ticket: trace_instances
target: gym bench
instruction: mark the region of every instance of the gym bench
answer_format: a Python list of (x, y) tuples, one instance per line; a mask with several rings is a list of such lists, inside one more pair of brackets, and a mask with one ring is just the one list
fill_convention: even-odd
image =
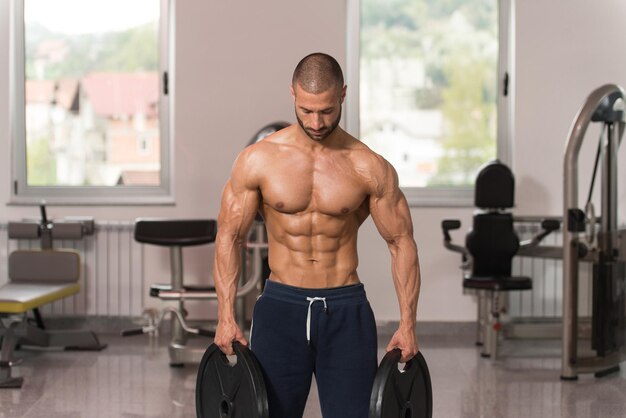
[[(188, 341), (190, 336), (215, 337), (214, 325), (209, 328), (196, 328), (189, 325), (184, 302), (192, 300), (217, 300), (217, 292), (213, 286), (190, 285), (184, 283), (183, 247), (211, 244), (215, 241), (217, 230), (217, 221), (209, 219), (160, 219), (140, 218), (136, 220), (134, 236), (136, 241), (145, 244), (167, 247), (170, 253), (170, 283), (154, 283), (150, 285), (150, 296), (171, 303), (162, 309), (144, 308), (143, 317), (147, 319), (147, 324), (141, 327), (123, 330), (122, 336), (147, 334), (155, 337), (167, 317), (171, 318), (169, 351), (171, 367), (181, 367), (189, 363), (200, 363), (206, 347), (193, 347)], [(263, 222), (256, 221), (252, 234), (255, 240), (248, 240), (242, 251), (242, 268), (241, 279), (237, 291), (236, 313), (239, 326), (245, 330), (245, 311), (244, 298), (254, 292), (258, 292), (269, 272), (265, 267), (266, 261), (267, 243)], [(247, 268), (248, 260), (251, 265), (251, 271)], [(206, 322), (216, 323), (214, 319)]]
[[(80, 254), (74, 250), (66, 249), (52, 249), (52, 239), (78, 239), (89, 233), (93, 233), (93, 220), (48, 222), (45, 215), (45, 208), (41, 206), (42, 218), (41, 223), (31, 222), (10, 222), (8, 228), (9, 239), (41, 239), (42, 249), (17, 250), (10, 253), (8, 260), (8, 282), (0, 287), (0, 388), (20, 388), (23, 383), (23, 377), (12, 377), (12, 367), (20, 363), (21, 359), (14, 358), (14, 352), (17, 346), (32, 346), (65, 350), (101, 350), (107, 346), (102, 344), (93, 332), (85, 330), (47, 330), (38, 309), (42, 306), (78, 293), (80, 289), (79, 281), (81, 270)], [(28, 311), (33, 311), (36, 323), (32, 324), (28, 317)]]

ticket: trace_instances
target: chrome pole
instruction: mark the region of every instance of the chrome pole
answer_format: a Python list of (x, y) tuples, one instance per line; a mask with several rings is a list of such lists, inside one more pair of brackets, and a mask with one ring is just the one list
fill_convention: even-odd
[(575, 367), (577, 356), (577, 331), (578, 309), (577, 303), (578, 293), (579, 232), (573, 223), (572, 211), (579, 208), (578, 197), (578, 158), (585, 133), (589, 124), (595, 117), (597, 121), (598, 109), (612, 107), (611, 99), (624, 98), (624, 92), (622, 88), (614, 84), (607, 84), (593, 91), (588, 97), (580, 109), (570, 129), (566, 146), (564, 161), (564, 186), (563, 211), (564, 215), (563, 250), (563, 318), (562, 343), (562, 379), (577, 379), (577, 373)]

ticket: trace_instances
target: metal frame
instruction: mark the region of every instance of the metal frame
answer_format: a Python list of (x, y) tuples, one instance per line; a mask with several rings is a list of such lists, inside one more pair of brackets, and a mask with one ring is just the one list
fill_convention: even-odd
[[(617, 201), (616, 197), (617, 169), (616, 156), (619, 143), (624, 132), (624, 91), (619, 85), (607, 84), (596, 89), (588, 97), (580, 109), (569, 132), (563, 168), (564, 182), (563, 212), (564, 216), (563, 241), (563, 318), (562, 341), (562, 369), (561, 378), (565, 380), (576, 379), (579, 373), (595, 373), (599, 375), (608, 370), (614, 370), (625, 357), (623, 347), (621, 352), (614, 352), (606, 356), (579, 357), (577, 352), (578, 334), (578, 274), (579, 262), (583, 261), (579, 253), (584, 244), (573, 220), (569, 215), (578, 208), (578, 158), (587, 128), (590, 122), (603, 122), (608, 128), (607, 140), (602, 142), (602, 160), (601, 223), (597, 243), (597, 260), (603, 256), (613, 260), (617, 249), (617, 237), (621, 234), (617, 230)], [(614, 106), (621, 101), (622, 109)]]
[(161, 157), (160, 186), (31, 186), (27, 185), (26, 168), (25, 97), (24, 14), (24, 3), (29, 0), (11, 0), (9, 60), (10, 76), (9, 90), (10, 104), (11, 169), (11, 203), (22, 204), (39, 204), (43, 198), (49, 204), (170, 204), (174, 203), (174, 111), (175, 81), (174, 66), (175, 0), (158, 0), (161, 8), (159, 30), (159, 73), (168, 72), (168, 94), (164, 94), (163, 85), (163, 77), (159, 77), (160, 149)]
[[(497, 158), (501, 161), (510, 166), (512, 162), (514, 103), (514, 28), (514, 0), (492, 0), (498, 3), (498, 31), (499, 49), (497, 69), (498, 94), (497, 99)], [(360, 134), (359, 106), (360, 62), (360, 6), (361, 0), (347, 0), (346, 5), (347, 32), (346, 45), (346, 81), (348, 85), (345, 116), (342, 124), (348, 132), (358, 138)], [(473, 187), (439, 188), (430, 187), (410, 188), (404, 187), (403, 191), (406, 196), (408, 203), (412, 206), (432, 207), (444, 205), (450, 207), (473, 207)], [(505, 76), (508, 81), (508, 93), (504, 95)]]

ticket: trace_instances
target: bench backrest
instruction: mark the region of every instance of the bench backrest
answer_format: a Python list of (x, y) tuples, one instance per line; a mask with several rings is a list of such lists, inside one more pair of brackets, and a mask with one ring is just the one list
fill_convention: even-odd
[(12, 252), (9, 256), (8, 271), (9, 279), (14, 282), (75, 282), (79, 280), (80, 274), (80, 256), (78, 252), (73, 250), (17, 250)]

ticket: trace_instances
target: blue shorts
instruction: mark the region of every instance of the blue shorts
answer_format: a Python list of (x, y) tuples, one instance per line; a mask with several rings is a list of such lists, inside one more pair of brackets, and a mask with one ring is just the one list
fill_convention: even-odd
[(369, 401), (377, 366), (377, 336), (375, 320), (362, 284), (326, 289), (306, 289), (285, 285), (268, 280), (254, 308), (250, 340), (250, 346), (261, 365), (268, 394), (270, 418), (301, 418), (310, 389), (312, 375), (315, 374), (323, 418), (364, 418), (368, 416)]

